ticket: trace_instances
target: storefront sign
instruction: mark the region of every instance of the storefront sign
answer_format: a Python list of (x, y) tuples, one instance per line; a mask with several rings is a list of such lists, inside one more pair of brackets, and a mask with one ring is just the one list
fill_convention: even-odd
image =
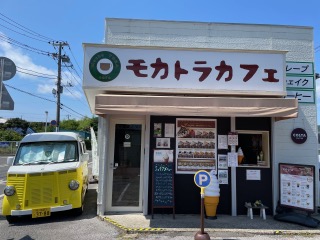
[(314, 166), (308, 165), (301, 165), (281, 163), (279, 164), (280, 184), (280, 204), (283, 206), (295, 208), (312, 212), (314, 212), (315, 206), (315, 175)]
[(216, 148), (217, 150), (216, 141), (216, 119), (203, 119), (177, 118), (176, 123), (176, 157), (177, 161), (176, 168), (176, 173), (184, 173), (193, 174), (200, 170), (212, 170), (216, 171)]
[(297, 75), (314, 75), (314, 71), (313, 62), (295, 62), (287, 61), (286, 64), (286, 74), (288, 75), (292, 74)]
[(289, 90), (288, 89), (286, 98), (294, 98), (298, 99), (298, 102), (301, 103), (315, 103), (315, 98), (314, 96), (315, 94), (313, 90)]
[(292, 141), (298, 144), (302, 144), (302, 143), (306, 142), (307, 138), (307, 134), (305, 130), (301, 128), (295, 128), (291, 133), (291, 137)]
[(169, 92), (182, 92), (203, 94), (208, 93), (216, 94), (230, 92), (238, 94), (285, 96), (285, 53), (273, 51), (267, 52), (252, 51), (242, 52), (199, 50), (182, 49), (172, 48), (137, 48), (121, 47), (109, 45), (94, 45), (86, 44), (84, 48), (85, 53), (83, 87), (93, 87), (104, 88), (110, 90), (118, 90), (137, 91), (152, 92), (156, 91)]
[(290, 76), (286, 76), (286, 87), (289, 88), (309, 89), (314, 89), (314, 76), (294, 76), (288, 75)]

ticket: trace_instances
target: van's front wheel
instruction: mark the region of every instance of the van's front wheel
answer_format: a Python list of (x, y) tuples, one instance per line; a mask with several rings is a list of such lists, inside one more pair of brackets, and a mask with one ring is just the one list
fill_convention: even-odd
[(82, 203), (81, 207), (73, 209), (74, 214), (75, 216), (79, 216), (82, 215), (84, 207), (84, 204)]

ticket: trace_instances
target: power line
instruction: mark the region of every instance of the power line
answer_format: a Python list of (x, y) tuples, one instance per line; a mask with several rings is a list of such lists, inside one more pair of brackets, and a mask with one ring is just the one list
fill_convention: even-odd
[[(76, 64), (78, 67), (81, 73), (83, 73), (82, 70), (79, 65), (70, 47), (70, 46), (69, 44), (69, 49), (74, 60), (75, 60)], [(79, 76), (78, 74), (79, 78), (82, 78)], [(74, 70), (76, 71), (75, 68)]]
[(15, 66), (19, 69), (23, 69), (22, 70), (28, 71), (39, 74), (48, 76), (57, 77), (55, 75), (51, 74), (47, 74), (38, 72), (33, 70), (27, 69), (17, 66)]
[(43, 78), (52, 79), (56, 79), (56, 77), (51, 77), (43, 76), (39, 75), (26, 72), (22, 71), (17, 69), (17, 73), (18, 72), (29, 75), (38, 77)]
[(34, 97), (40, 98), (40, 99), (55, 103), (57, 102), (43, 97), (41, 97), (29, 92), (16, 88), (7, 84), (3, 84), (8, 87), (24, 93), (30, 95)]
[(9, 38), (4, 35), (1, 35), (0, 33), (0, 40), (1, 40), (10, 44), (24, 49), (35, 53), (44, 55), (49, 56), (53, 55), (51, 54), (53, 53), (48, 52), (38, 49), (31, 47), (27, 45), (14, 40), (10, 40)]
[[(32, 93), (25, 91), (9, 85), (8, 84), (4, 84), (5, 86), (13, 89), (26, 94), (30, 95), (34, 97), (40, 98), (40, 99), (55, 103), (57, 103), (56, 101), (42, 97), (36, 95)], [(83, 117), (87, 117), (86, 116), (81, 114), (82, 113), (79, 113), (67, 106), (63, 104), (60, 104), (60, 106), (61, 106), (68, 109), (77, 114)]]
[[(64, 63), (64, 67), (66, 67), (71, 75), (78, 84), (81, 85), (80, 83), (70, 70), (68, 66)], [(72, 68), (72, 67), (71, 66), (71, 68)], [(71, 79), (70, 78), (70, 80), (71, 80)]]
[(81, 114), (70, 108), (63, 104), (61, 104), (62, 106), (66, 108), (79, 115), (83, 117), (87, 117), (86, 116)]
[(23, 33), (21, 33), (10, 28), (1, 24), (0, 25), (1, 26), (9, 30), (24, 36), (35, 40), (47, 43), (49, 42), (41, 39), (38, 39), (34, 37), (29, 36)]
[[(40, 38), (45, 39), (49, 41), (49, 40), (53, 40), (53, 39), (40, 34), (20, 24), (16, 22), (10, 18), (1, 13), (0, 14), (0, 15), (11, 21), (11, 22), (8, 21), (0, 17), (0, 19), (17, 28), (31, 35), (36, 36)], [(11, 23), (12, 22), (14, 23)]]

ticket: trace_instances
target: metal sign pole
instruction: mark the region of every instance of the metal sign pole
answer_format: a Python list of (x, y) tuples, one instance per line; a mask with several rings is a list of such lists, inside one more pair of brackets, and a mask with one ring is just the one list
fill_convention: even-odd
[(204, 188), (201, 188), (201, 234), (204, 234)]
[(194, 181), (197, 186), (200, 187), (201, 191), (200, 193), (201, 195), (201, 222), (200, 231), (197, 232), (194, 237), (194, 240), (210, 240), (210, 237), (208, 233), (206, 232), (204, 232), (204, 189), (208, 186), (211, 181), (211, 177), (210, 177), (209, 173), (204, 170), (199, 170), (201, 171), (196, 172), (194, 176)]
[(0, 83), (0, 109), (2, 109), (2, 99), (3, 87), (4, 67), (4, 59), (0, 59), (1, 72)]

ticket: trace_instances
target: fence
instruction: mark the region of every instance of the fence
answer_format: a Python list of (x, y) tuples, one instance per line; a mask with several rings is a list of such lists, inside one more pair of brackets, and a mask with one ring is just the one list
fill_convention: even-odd
[(19, 142), (15, 141), (0, 141), (0, 156), (7, 155), (15, 155), (19, 144)]

